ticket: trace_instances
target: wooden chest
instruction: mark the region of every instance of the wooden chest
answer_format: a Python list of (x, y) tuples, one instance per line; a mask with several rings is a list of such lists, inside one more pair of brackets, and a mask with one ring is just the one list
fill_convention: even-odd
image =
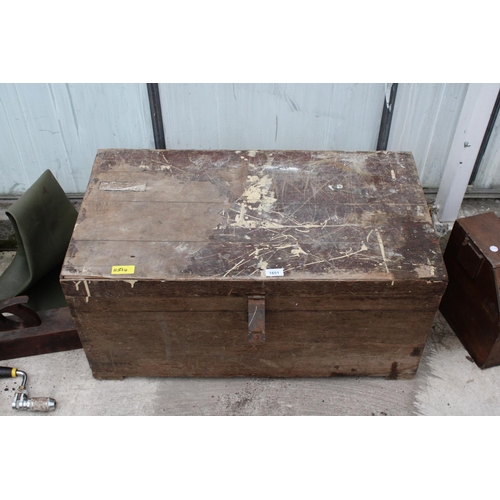
[(441, 312), (478, 366), (484, 368), (500, 365), (500, 219), (492, 212), (482, 214), (459, 219), (455, 223), (444, 254), (444, 258), (449, 277), (449, 283), (440, 305)]
[(99, 150), (61, 274), (61, 282), (95, 378), (121, 378), (126, 376), (221, 377), (243, 376), (272, 377), (384, 376), (390, 378), (414, 376), (447, 279), (440, 251), (411, 153), (385, 152), (286, 151)]

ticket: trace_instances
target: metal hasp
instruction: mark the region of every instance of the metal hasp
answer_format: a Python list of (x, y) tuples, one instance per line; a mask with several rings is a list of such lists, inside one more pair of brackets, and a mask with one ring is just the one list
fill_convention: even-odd
[(26, 387), (27, 381), (27, 374), (23, 371), (8, 367), (0, 367), (0, 378), (5, 378), (10, 377), (14, 378), (18, 376), (22, 376), (22, 381), (14, 396), (12, 403), (12, 409), (39, 412), (47, 412), (54, 411), (56, 407), (56, 401), (52, 398), (47, 397), (29, 398)]
[(249, 327), (248, 338), (249, 342), (253, 344), (261, 344), (265, 342), (265, 295), (253, 295), (248, 297), (248, 329)]
[(463, 268), (467, 273), (471, 279), (475, 278), (478, 272), (480, 267), (484, 260), (484, 258), (480, 251), (473, 242), (468, 236), (466, 236), (460, 246), (456, 257), (457, 261)]

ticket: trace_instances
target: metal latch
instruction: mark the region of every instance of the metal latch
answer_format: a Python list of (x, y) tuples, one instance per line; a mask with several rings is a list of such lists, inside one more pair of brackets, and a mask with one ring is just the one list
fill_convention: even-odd
[(260, 344), (265, 342), (265, 295), (253, 295), (248, 297), (248, 339), (250, 343), (256, 344)]
[(457, 260), (461, 265), (470, 277), (470, 278), (474, 279), (478, 272), (484, 259), (483, 255), (470, 238), (467, 235), (463, 240), (457, 255)]

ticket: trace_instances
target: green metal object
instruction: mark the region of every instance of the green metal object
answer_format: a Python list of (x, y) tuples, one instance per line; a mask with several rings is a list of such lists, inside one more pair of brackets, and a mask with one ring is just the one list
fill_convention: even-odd
[(78, 214), (50, 170), (46, 170), (34, 184), (5, 212), (12, 224), (17, 241), (17, 253), (11, 264), (0, 277), (0, 301), (22, 294), (31, 297), (27, 305), (37, 311), (67, 306), (59, 281), (59, 273), (72, 233)]

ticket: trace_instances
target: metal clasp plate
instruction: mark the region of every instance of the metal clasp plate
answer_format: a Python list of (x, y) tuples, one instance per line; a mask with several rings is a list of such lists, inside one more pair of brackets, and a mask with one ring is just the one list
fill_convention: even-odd
[(249, 342), (255, 344), (260, 344), (265, 342), (265, 295), (254, 295), (252, 296), (248, 296), (248, 329), (249, 327), (248, 338)]

